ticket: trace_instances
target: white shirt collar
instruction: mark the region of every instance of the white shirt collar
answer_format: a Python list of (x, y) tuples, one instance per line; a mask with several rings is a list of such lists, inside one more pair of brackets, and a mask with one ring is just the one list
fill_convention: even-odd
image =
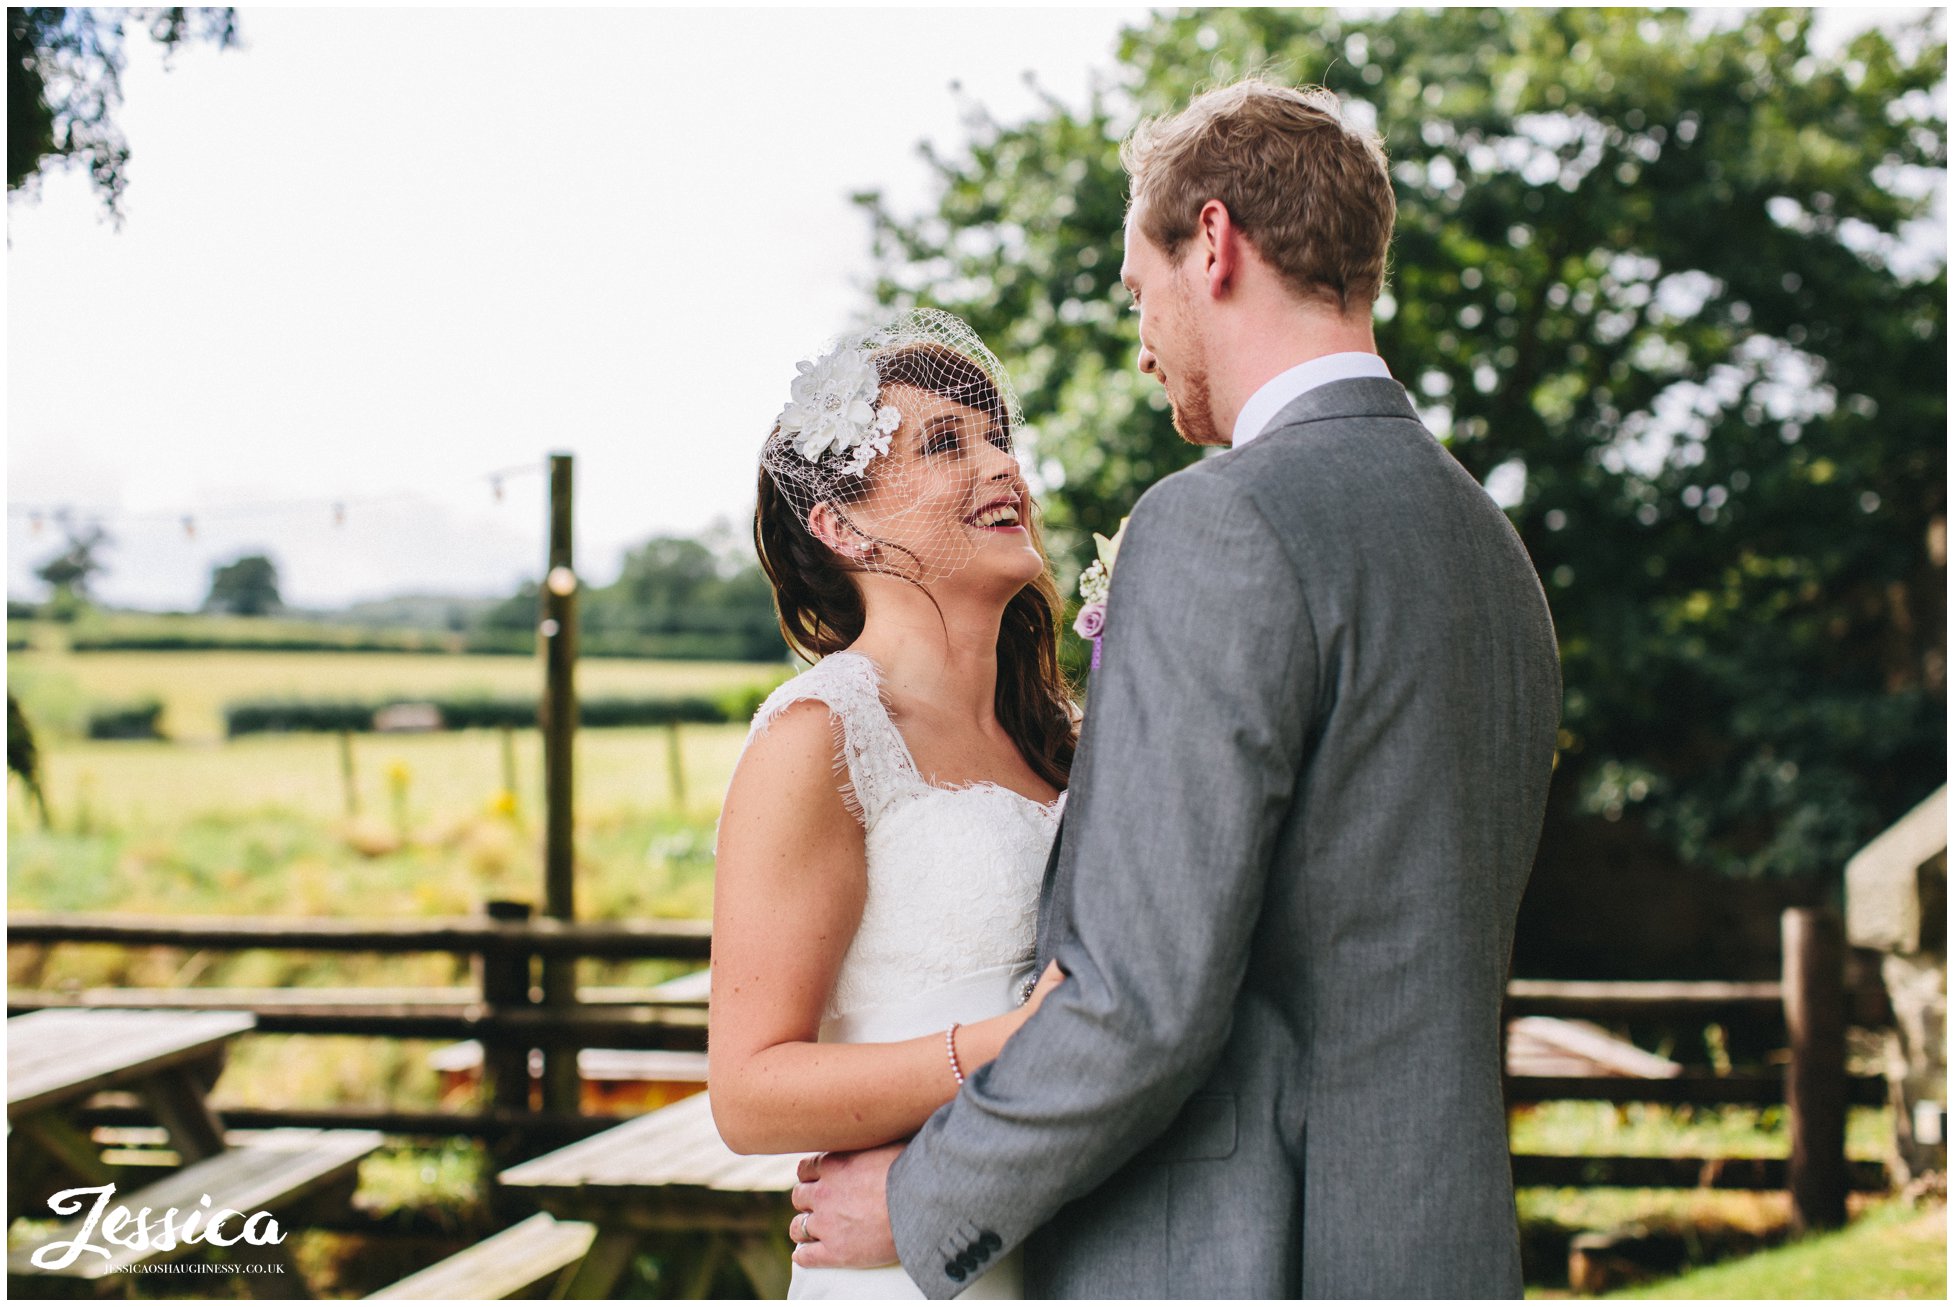
[(1264, 432), (1272, 420), (1294, 400), (1309, 391), (1332, 382), (1361, 377), (1390, 378), (1391, 374), (1382, 357), (1369, 352), (1342, 352), (1315, 358), (1282, 372), (1259, 388), (1242, 407), (1233, 429), (1230, 446), (1238, 449)]

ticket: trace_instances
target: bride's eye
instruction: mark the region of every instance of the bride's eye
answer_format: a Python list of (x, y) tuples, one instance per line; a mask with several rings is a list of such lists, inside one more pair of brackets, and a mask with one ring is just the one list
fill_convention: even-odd
[(976, 436), (975, 425), (955, 415), (944, 414), (932, 421), (924, 430), (921, 447), (925, 455), (948, 454), (962, 453), (964, 433), (968, 426), (973, 440)]

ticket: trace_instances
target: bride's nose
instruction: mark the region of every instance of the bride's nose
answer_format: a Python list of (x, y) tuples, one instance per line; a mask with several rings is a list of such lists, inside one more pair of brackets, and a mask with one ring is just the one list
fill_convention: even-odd
[(984, 461), (980, 465), (980, 476), (987, 481), (998, 481), (1016, 478), (1021, 470), (1021, 465), (1015, 451), (986, 441), (982, 445)]

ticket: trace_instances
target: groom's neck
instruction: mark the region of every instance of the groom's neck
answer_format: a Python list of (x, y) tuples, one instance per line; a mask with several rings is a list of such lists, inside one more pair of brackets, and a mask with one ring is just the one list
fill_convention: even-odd
[(1349, 352), (1378, 352), (1368, 309), (1345, 314), (1314, 306), (1299, 306), (1286, 296), (1263, 303), (1231, 306), (1218, 312), (1209, 335), (1209, 363), (1213, 416), (1219, 432), (1231, 432), (1242, 408), (1263, 385), (1293, 367), (1327, 355)]

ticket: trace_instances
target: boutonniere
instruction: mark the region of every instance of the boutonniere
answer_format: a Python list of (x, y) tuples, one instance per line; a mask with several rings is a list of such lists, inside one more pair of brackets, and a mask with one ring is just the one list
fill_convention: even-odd
[(1091, 641), (1093, 649), (1090, 666), (1096, 671), (1100, 666), (1102, 637), (1113, 570), (1124, 532), (1130, 518), (1122, 517), (1114, 535), (1110, 539), (1098, 533), (1093, 533), (1098, 557), (1080, 576), (1079, 592), (1082, 603), (1075, 620), (1074, 629), (1079, 636)]

